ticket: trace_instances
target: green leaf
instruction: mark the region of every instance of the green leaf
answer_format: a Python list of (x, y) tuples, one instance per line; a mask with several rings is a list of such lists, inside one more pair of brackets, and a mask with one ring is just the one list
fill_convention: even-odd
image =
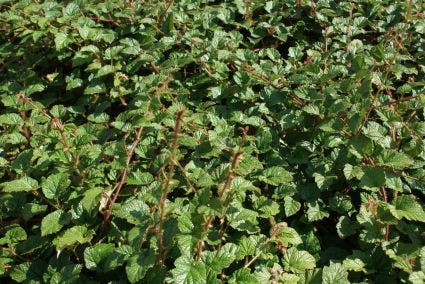
[[(0, 282), (59, 283), (267, 283), (309, 284), (330, 283), (422, 283), (425, 270), (424, 230), (425, 162), (425, 81), (423, 1), (311, 1), (307, 0), (163, 1), (62, 1), (0, 0), (0, 246)], [(232, 155), (242, 153), (232, 166)]]
[(144, 202), (140, 200), (136, 199), (131, 199), (122, 204), (118, 205), (114, 207), (113, 211), (113, 215), (123, 219), (132, 224), (136, 225), (145, 223), (150, 217), (151, 212), (148, 205)]
[(386, 135), (387, 131), (384, 127), (377, 123), (373, 121), (369, 121), (367, 125), (362, 131), (365, 136), (369, 138), (376, 143), (384, 148), (390, 148), (391, 146), (391, 139), (390, 137)]
[(408, 220), (418, 221), (423, 222), (425, 223), (425, 212), (423, 206), (416, 200), (414, 196), (410, 195), (402, 195), (398, 197), (392, 202), (395, 207), (396, 212), (399, 217), (405, 218)]
[(161, 30), (168, 34), (172, 31), (174, 27), (173, 23), (174, 19), (173, 13), (171, 12), (169, 13), (168, 13), (161, 27)]
[(406, 243), (400, 241), (395, 244), (392, 248), (388, 248), (384, 251), (388, 257), (394, 261), (394, 267), (402, 270), (408, 273), (412, 273), (415, 267), (415, 261), (411, 261), (417, 258), (420, 254), (420, 248), (416, 244)]
[(294, 274), (288, 273), (284, 273), (280, 275), (279, 280), (283, 283), (294, 284), (298, 284), (300, 279), (300, 277)]
[(68, 264), (63, 267), (60, 271), (54, 273), (50, 280), (51, 284), (72, 283), (78, 283), (79, 280), (81, 280), (80, 275), (82, 267), (82, 265)]
[(155, 262), (155, 253), (151, 250), (143, 250), (142, 252), (136, 255), (132, 256), (129, 260), (125, 269), (128, 279), (131, 283), (135, 283), (141, 281), (145, 276), (147, 271), (154, 266)]
[(377, 157), (377, 161), (379, 165), (387, 166), (392, 168), (399, 169), (404, 169), (410, 166), (414, 163), (413, 159), (406, 155), (406, 154), (398, 152), (394, 150), (385, 150)]
[(42, 261), (38, 259), (36, 259), (30, 262), (24, 262), (13, 267), (10, 272), (10, 277), (15, 281), (19, 283), (26, 282), (31, 283), (32, 280), (35, 283), (41, 283), (43, 273), (45, 268), (46, 268), (46, 264)]
[(110, 117), (108, 114), (104, 113), (95, 113), (91, 114), (86, 118), (90, 121), (96, 123), (107, 123), (109, 121)]
[(365, 253), (361, 251), (357, 250), (353, 250), (353, 255), (346, 257), (343, 261), (343, 266), (346, 270), (350, 271), (361, 272), (367, 272), (366, 268), (367, 264), (367, 263), (371, 261), (370, 257)]
[(234, 272), (229, 280), (228, 284), (260, 284), (261, 282), (257, 279), (255, 275), (251, 273), (249, 268), (243, 268)]
[(102, 268), (102, 261), (103, 261), (110, 255), (114, 252), (115, 248), (114, 244), (109, 244), (101, 243), (95, 245), (91, 247), (87, 247), (84, 252), (84, 259), (86, 268), (91, 270), (95, 270), (102, 271), (101, 266)]
[(360, 187), (364, 188), (365, 189), (377, 191), (376, 190), (385, 185), (385, 173), (382, 169), (373, 167), (365, 167), (363, 170), (364, 173), (360, 181)]
[(409, 276), (409, 281), (413, 284), (423, 284), (425, 281), (425, 273), (422, 271), (414, 271), (416, 272), (412, 272)]
[(329, 186), (338, 178), (335, 176), (324, 176), (319, 173), (314, 173), (313, 176), (317, 185), (319, 189), (323, 190), (329, 188)]
[(234, 202), (228, 210), (226, 215), (228, 219), (229, 223), (231, 227), (240, 231), (245, 231), (251, 233), (258, 232), (259, 228), (258, 227), (258, 219), (257, 221), (258, 214), (257, 212), (244, 208), (238, 203)]
[(236, 252), (238, 248), (235, 244), (227, 243), (216, 251), (209, 251), (205, 252), (205, 254), (202, 259), (206, 266), (217, 274), (221, 272), (225, 268), (229, 267), (235, 259), (236, 255)]
[(4, 145), (7, 144), (17, 145), (18, 144), (25, 143), (26, 141), (26, 137), (21, 134), (17, 132), (11, 132), (13, 133), (6, 134), (2, 136), (0, 136), (0, 144)]
[(241, 176), (245, 176), (257, 170), (259, 170), (263, 168), (263, 167), (260, 161), (256, 158), (250, 155), (243, 155), (235, 170), (236, 173)]
[(331, 261), (329, 266), (325, 266), (323, 269), (322, 278), (322, 283), (325, 284), (350, 284), (350, 282), (348, 279), (348, 273), (340, 263), (335, 263)]
[(70, 90), (81, 87), (83, 84), (83, 80), (79, 78), (67, 77), (66, 78), (66, 83), (67, 81), (66, 90)]
[(279, 229), (280, 233), (278, 234), (277, 239), (282, 242), (287, 247), (289, 247), (291, 245), (297, 245), (303, 243), (303, 242), (301, 238), (295, 229), (288, 227), (284, 227)]
[(80, 11), (79, 7), (76, 3), (72, 3), (67, 4), (65, 8), (63, 10), (63, 16), (73, 16), (78, 15), (79, 11)]
[(320, 269), (316, 269), (307, 271), (306, 272), (304, 275), (300, 275), (301, 280), (300, 278), (299, 284), (321, 284), (322, 282), (322, 270)]
[(394, 208), (395, 207), (390, 204), (383, 202), (379, 202), (377, 208), (376, 216), (378, 221), (384, 224), (389, 224), (393, 225), (398, 223), (397, 215), (398, 217), (398, 215)]
[(112, 65), (104, 65), (106, 66), (102, 66), (98, 71), (96, 77), (101, 77), (112, 73), (115, 72), (115, 67)]
[(303, 273), (307, 270), (308, 270), (312, 269), (316, 267), (316, 262), (313, 256), (306, 251), (300, 250), (295, 249), (297, 248), (292, 247), (287, 250), (287, 251), (284, 255), (282, 261), (286, 271), (289, 271), (295, 273)]
[(284, 206), (285, 214), (288, 218), (289, 217), (295, 214), (299, 211), (301, 207), (301, 203), (289, 196), (285, 196), (284, 199)]
[(25, 204), (22, 210), (22, 214), (25, 221), (26, 221), (30, 220), (33, 216), (44, 213), (47, 210), (48, 206), (46, 205), (42, 205), (35, 203), (29, 203)]
[(170, 283), (189, 284), (207, 283), (207, 266), (202, 262), (196, 261), (184, 256), (180, 256), (182, 257), (177, 258), (174, 264), (175, 268), (171, 270), (172, 278), (169, 279)]
[(60, 195), (69, 187), (70, 183), (69, 177), (67, 174), (63, 173), (59, 173), (59, 174), (50, 175), (49, 177), (42, 182), (42, 190), (45, 196), (50, 199), (59, 199)]
[(323, 113), (322, 115), (320, 109), (318, 105), (310, 104), (308, 105), (306, 105), (303, 109), (305, 112), (313, 115), (316, 115), (323, 118)]
[(44, 85), (39, 83), (40, 84), (33, 84), (26, 87), (25, 92), (26, 95), (29, 96), (32, 94), (40, 92), (44, 90), (45, 88), (45, 86)]
[(105, 92), (106, 88), (104, 84), (100, 83), (102, 84), (92, 84), (86, 87), (84, 91), (84, 94), (89, 95), (97, 94)]
[(348, 180), (355, 178), (359, 179), (363, 176), (363, 172), (361, 168), (362, 167), (354, 166), (353, 166), (349, 164), (345, 164), (343, 171), (346, 178)]
[(57, 50), (61, 50), (68, 45), (70, 41), (69, 40), (68, 35), (64, 33), (56, 33), (55, 36), (54, 40), (55, 44)]
[(56, 246), (57, 250), (61, 250), (64, 248), (72, 246), (78, 243), (82, 244), (88, 242), (93, 238), (94, 232), (93, 230), (89, 230), (87, 227), (83, 226), (75, 226), (65, 231), (60, 235), (54, 239), (52, 243)]
[(3, 188), (3, 192), (19, 192), (23, 191), (26, 192), (33, 191), (38, 189), (38, 181), (29, 177), (24, 177), (17, 180), (15, 180), (8, 182), (4, 182), (0, 184)]
[(37, 235), (34, 235), (30, 236), (25, 240), (16, 244), (15, 249), (16, 247), (16, 253), (19, 254), (29, 254), (35, 252), (40, 249), (44, 248), (42, 247), (50, 246), (50, 241), (48, 238), (39, 236)]
[(13, 244), (23, 240), (25, 240), (27, 239), (27, 235), (25, 231), (22, 227), (18, 225), (19, 226), (13, 226), (12, 228), (8, 228), (6, 232), (4, 237), (0, 239), (0, 244)]
[(323, 219), (329, 217), (329, 213), (322, 208), (321, 203), (317, 202), (310, 202), (306, 204), (308, 208), (307, 213), (307, 217), (310, 222), (322, 220)]
[(43, 236), (55, 233), (61, 230), (63, 226), (67, 225), (70, 221), (70, 215), (61, 210), (57, 210), (55, 211), (50, 213), (43, 218), (41, 222), (41, 235)]
[(341, 239), (342, 238), (343, 239), (356, 233), (356, 232), (358, 228), (357, 224), (352, 221), (351, 220), (348, 216), (341, 216), (336, 226), (337, 232)]
[(10, 265), (11, 262), (13, 262), (13, 260), (12, 258), (4, 257), (0, 257), (0, 277), (3, 277), (6, 273), (8, 265)]
[(0, 115), (0, 125), (23, 125), (24, 121), (22, 119), (18, 114), (14, 113), (6, 113), (8, 114), (4, 114)]
[(97, 207), (99, 207), (101, 194), (102, 193), (104, 189), (99, 187), (95, 187), (97, 188), (92, 188), (84, 192), (84, 196), (81, 201), (82, 207), (88, 212), (90, 212)]
[(353, 54), (355, 54), (363, 48), (363, 42), (361, 40), (357, 39), (354, 39), (350, 41), (347, 47), (348, 51)]
[(332, 210), (342, 214), (348, 213), (353, 208), (353, 204), (350, 196), (348, 196), (344, 194), (337, 193), (329, 199), (329, 205)]
[(238, 259), (242, 259), (247, 256), (254, 255), (257, 251), (257, 249), (262, 247), (265, 243), (267, 238), (263, 235), (252, 235), (248, 236), (243, 236), (240, 240), (238, 244), (238, 249), (236, 258)]
[(142, 172), (138, 170), (131, 173), (127, 176), (127, 184), (132, 185), (147, 185), (153, 182), (154, 181), (154, 177), (148, 172)]
[(261, 217), (265, 218), (269, 218), (278, 214), (279, 212), (279, 204), (276, 202), (263, 196), (259, 197), (261, 198), (253, 198), (254, 204), (254, 209), (259, 212)]
[(278, 185), (291, 182), (293, 180), (292, 175), (291, 173), (287, 171), (283, 168), (282, 167), (274, 166), (263, 171), (263, 175), (259, 177), (259, 180), (269, 184), (277, 186)]

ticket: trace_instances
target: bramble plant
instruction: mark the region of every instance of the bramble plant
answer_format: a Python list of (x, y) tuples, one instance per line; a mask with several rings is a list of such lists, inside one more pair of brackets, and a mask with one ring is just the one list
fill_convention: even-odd
[(0, 0), (0, 276), (0, 280), (30, 283), (356, 283), (424, 283), (425, 279), (425, 94), (425, 5), (423, 1), (356, 0), (348, 1), (271, 0), (197, 1), (76, 0), (62, 1)]

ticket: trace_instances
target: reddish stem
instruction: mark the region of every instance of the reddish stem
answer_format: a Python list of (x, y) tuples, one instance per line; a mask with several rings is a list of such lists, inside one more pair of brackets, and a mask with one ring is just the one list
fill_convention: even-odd
[(181, 130), (183, 114), (184, 114), (184, 110), (180, 110), (177, 114), (176, 122), (175, 127), (173, 133), (173, 138), (174, 138), (169, 159), (169, 168), (164, 185), (159, 203), (159, 212), (160, 216), (159, 218), (159, 222), (156, 229), (158, 250), (157, 263), (163, 265), (165, 250), (163, 242), (163, 226), (166, 219), (165, 212), (166, 202), (170, 188), (175, 169), (177, 152), (179, 144), (178, 143), (178, 137)]
[[(384, 202), (387, 203), (388, 201), (387, 193), (385, 187), (381, 187), (380, 189), (380, 193), (383, 198)], [(389, 239), (389, 224), (387, 224), (385, 228), (385, 241), (388, 241)]]
[(126, 181), (127, 169), (130, 163), (133, 156), (138, 143), (139, 143), (143, 130), (143, 126), (142, 126), (137, 131), (135, 140), (133, 142), (127, 155), (126, 166), (126, 167), (121, 173), (121, 177), (119, 182), (116, 188), (114, 195), (112, 199), (109, 199), (108, 208), (106, 212), (105, 211), (104, 219), (102, 225), (103, 226), (105, 226), (109, 219), (112, 212), (113, 205), (114, 205), (120, 193), (122, 188)]

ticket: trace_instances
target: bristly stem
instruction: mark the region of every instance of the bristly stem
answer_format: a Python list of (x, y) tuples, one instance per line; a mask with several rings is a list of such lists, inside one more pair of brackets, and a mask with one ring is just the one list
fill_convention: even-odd
[(162, 13), (158, 19), (158, 23), (162, 23), (161, 22), (163, 19), (167, 14), (174, 1), (175, 0), (170, 0), (167, 4), (165, 9), (163, 13)]
[(364, 127), (368, 121), (370, 116), (377, 106), (378, 98), (380, 95), (383, 89), (381, 87), (378, 92), (374, 95), (372, 95), (372, 101), (367, 111), (367, 112), (360, 125), (357, 129), (355, 133), (355, 136), (358, 136), (361, 132)]
[(126, 176), (128, 172), (128, 168), (135, 151), (136, 148), (141, 138), (141, 136), (144, 126), (140, 127), (136, 133), (136, 136), (127, 154), (126, 164), (125, 165), (125, 169), (122, 170), (120, 180), (117, 185), (113, 196), (112, 199), (109, 199), (107, 210), (105, 213), (103, 221), (102, 226), (106, 225), (111, 215), (113, 206), (115, 203), (120, 193), (122, 188), (126, 181)]
[(237, 165), (239, 160), (243, 153), (240, 149), (233, 155), (232, 159), (231, 166), (226, 176), (225, 182), (224, 185), (218, 194), (221, 202), (224, 203), (226, 202), (228, 194), (230, 190), (231, 186), (231, 182), (233, 181), (234, 177), (234, 171)]
[[(385, 203), (388, 203), (388, 195), (385, 187), (380, 187), (379, 192), (379, 193), (383, 199)], [(389, 240), (389, 235), (390, 231), (389, 224), (386, 224), (385, 229), (385, 235), (384, 240), (387, 241)], [(372, 157), (366, 157), (366, 161), (372, 166), (376, 166), (375, 161)]]
[(21, 117), (24, 122), (22, 128), (22, 133), (25, 137), (26, 138), (28, 143), (30, 142), (30, 139), (32, 135), (31, 132), (27, 126), (27, 115), (25, 111), (21, 111), (20, 114)]
[(244, 1), (245, 9), (245, 20), (250, 21), (252, 20), (250, 8), (251, 1), (250, 0), (246, 0)]
[(196, 258), (198, 259), (201, 257), (204, 246), (204, 240), (207, 235), (208, 231), (211, 226), (211, 225), (215, 218), (215, 216), (209, 216), (207, 218), (202, 226), (202, 229), (200, 238), (197, 243), (196, 248)]
[[(388, 203), (387, 191), (386, 191), (385, 187), (381, 187), (380, 189), (380, 193), (385, 203)], [(388, 241), (389, 239), (389, 232), (390, 232), (389, 228), (389, 224), (386, 224), (385, 229), (385, 241)]]
[[(22, 94), (17, 94), (17, 98), (23, 102), (31, 106), (32, 108), (37, 110), (50, 120), (50, 124), (51, 128), (58, 131), (60, 135), (62, 144), (64, 145), (65, 149), (69, 149), (70, 145), (64, 133), (64, 130), (62, 122), (60, 118), (50, 116), (46, 110), (37, 106), (31, 98)], [(27, 127), (25, 125), (23, 130), (26, 138), (28, 139), (28, 135), (32, 135), (31, 134)], [(25, 114), (25, 118), (24, 116), (21, 117), (25, 120), (26, 116)]]
[(46, 110), (37, 106), (30, 97), (26, 96), (22, 94), (18, 94), (17, 97), (20, 100), (25, 103), (29, 104), (33, 109), (37, 109), (39, 111), (50, 120), (53, 118), (48, 114)]
[(242, 149), (245, 143), (246, 143), (246, 138), (249, 128), (247, 127), (243, 128), (240, 128), (242, 135), (240, 144), (238, 147), (238, 149), (232, 158), (231, 166), (226, 176), (225, 182), (223, 187), (221, 191), (218, 193), (220, 200), (224, 206), (226, 206), (228, 201), (228, 194), (231, 188), (231, 184), (234, 178), (235, 173), (234, 172), (237, 166), (239, 161), (243, 154), (243, 150)]
[(159, 203), (159, 213), (160, 215), (158, 224), (155, 230), (157, 238), (158, 253), (157, 258), (157, 263), (161, 265), (163, 264), (165, 256), (164, 257), (165, 250), (163, 242), (163, 226), (166, 218), (165, 213), (166, 202), (171, 186), (176, 164), (177, 164), (176, 158), (179, 144), (178, 143), (178, 136), (181, 131), (182, 121), (184, 110), (181, 110), (177, 112), (177, 115), (173, 135), (173, 141), (169, 158), (169, 167), (168, 172), (163, 183), (162, 192)]
[[(223, 187), (218, 192), (218, 196), (223, 208), (223, 215), (227, 209), (229, 198), (229, 193), (231, 189), (231, 184), (234, 178), (235, 174), (234, 172), (237, 166), (239, 161), (243, 154), (242, 148), (246, 142), (246, 139), (249, 128), (245, 127), (240, 129), (242, 133), (241, 141), (236, 152), (232, 157), (231, 165), (229, 170), (226, 176)], [(204, 240), (212, 223), (216, 216), (209, 216), (207, 218), (202, 226), (202, 232), (199, 240), (196, 246), (196, 252), (197, 258), (201, 257), (204, 246)], [(224, 229), (225, 227), (223, 218), (220, 219), (221, 228), (219, 233), (220, 239), (224, 236)]]

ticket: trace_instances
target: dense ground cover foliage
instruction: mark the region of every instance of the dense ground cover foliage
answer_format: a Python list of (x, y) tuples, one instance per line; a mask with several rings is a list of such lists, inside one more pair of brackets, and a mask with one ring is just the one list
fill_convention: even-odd
[(63, 1), (0, 0), (0, 245), (0, 279), (31, 283), (264, 283), (423, 283), (425, 279), (424, 195), (425, 191), (425, 100), (424, 5), (422, 1), (361, 0), (353, 1), (262, 0), (206, 1), (178, 0), (165, 2), (153, 0)]

